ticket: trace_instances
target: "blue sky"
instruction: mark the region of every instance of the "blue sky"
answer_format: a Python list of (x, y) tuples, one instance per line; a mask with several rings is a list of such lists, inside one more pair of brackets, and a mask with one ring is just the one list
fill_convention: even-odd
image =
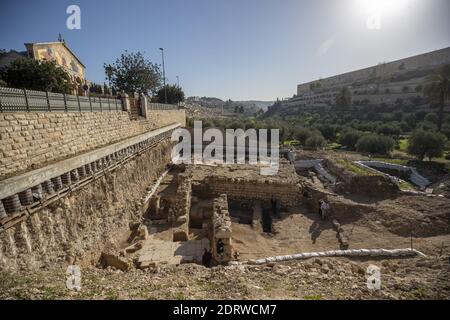
[[(268, 100), (292, 96), (296, 91), (296, 84), (368, 66), (450, 46), (450, 1), (446, 0), (168, 0), (110, 0), (68, 1), (62, 0), (48, 1), (0, 0), (0, 48), (24, 50), (23, 43), (55, 41), (60, 31), (70, 47), (87, 67), (86, 74), (88, 79), (101, 83), (105, 80), (103, 62), (113, 62), (124, 50), (145, 52), (146, 57), (159, 64), (161, 60), (159, 47), (165, 47), (166, 75), (170, 83), (176, 83), (177, 74), (187, 95), (212, 96), (224, 99), (241, 100), (253, 99)], [(66, 25), (66, 7), (72, 3), (81, 7), (81, 30), (67, 30)], [(375, 15), (377, 23), (375, 28), (367, 20)]]

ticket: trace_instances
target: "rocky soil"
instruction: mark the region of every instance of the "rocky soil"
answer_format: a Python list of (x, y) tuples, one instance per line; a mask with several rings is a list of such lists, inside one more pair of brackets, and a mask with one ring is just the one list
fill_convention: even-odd
[[(450, 299), (450, 266), (448, 257), (430, 257), (428, 258), (398, 259), (371, 261), (367, 260), (351, 260), (344, 258), (317, 258), (304, 261), (298, 261), (258, 266), (220, 266), (209, 269), (195, 264), (168, 265), (146, 270), (133, 269), (127, 273), (110, 268), (106, 269), (90, 268), (82, 269), (82, 287), (80, 292), (68, 290), (65, 285), (66, 277), (64, 269), (31, 273), (0, 274), (0, 299), (193, 299), (381, 299)], [(381, 290), (372, 291), (367, 288), (367, 280), (366, 269), (371, 263), (381, 268)]]

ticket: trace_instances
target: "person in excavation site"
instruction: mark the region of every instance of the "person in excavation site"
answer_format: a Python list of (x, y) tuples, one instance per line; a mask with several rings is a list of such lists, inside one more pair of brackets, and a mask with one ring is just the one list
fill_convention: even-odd
[(330, 211), (330, 206), (325, 200), (321, 199), (319, 202), (319, 214), (322, 220), (325, 220), (328, 215), (329, 209)]

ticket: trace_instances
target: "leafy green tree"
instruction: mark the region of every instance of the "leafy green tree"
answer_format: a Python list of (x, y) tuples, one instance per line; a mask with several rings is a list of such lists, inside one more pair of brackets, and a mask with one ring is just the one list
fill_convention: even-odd
[(324, 138), (330, 141), (334, 141), (336, 138), (336, 126), (329, 124), (322, 124), (324, 125), (319, 125), (317, 128), (322, 134)]
[(306, 144), (306, 140), (315, 133), (321, 135), (319, 130), (313, 130), (306, 128), (297, 128), (299, 129), (294, 129), (292, 136), (297, 140), (303, 145), (304, 145)]
[(400, 128), (403, 133), (408, 132), (412, 129), (411, 128), (407, 122), (405, 121), (403, 121), (399, 123), (399, 126)]
[(57, 66), (54, 62), (40, 61), (32, 59), (17, 59), (0, 71), (0, 77), (8, 86), (16, 88), (23, 88), (33, 90), (46, 91), (60, 93), (70, 93), (74, 86), (69, 75), (61, 67)]
[(356, 130), (352, 129), (348, 129), (341, 135), (340, 139), (340, 143), (348, 149), (351, 150), (355, 150), (356, 148), (356, 144), (363, 134), (363, 132)]
[(435, 123), (428, 121), (423, 121), (419, 127), (419, 128), (426, 131), (437, 131), (438, 129), (437, 125)]
[(439, 121), (438, 116), (434, 113), (429, 113), (425, 116), (424, 121), (425, 121), (433, 123), (437, 125)]
[(118, 90), (123, 90), (128, 93), (135, 92), (141, 92), (147, 94), (154, 94), (161, 85), (162, 76), (158, 65), (144, 58), (142, 52), (130, 53), (126, 51), (112, 64), (104, 64), (105, 73), (110, 84)]
[(326, 141), (324, 137), (320, 134), (316, 133), (314, 133), (306, 139), (305, 144), (306, 147), (311, 148), (317, 150), (317, 149), (321, 149), (326, 145)]
[[(166, 85), (167, 95), (167, 103), (170, 104), (176, 104), (185, 100), (185, 95), (182, 89), (176, 85)], [(165, 101), (165, 94), (164, 87), (157, 91), (155, 98), (157, 102), (162, 103), (166, 102)]]
[(441, 131), (442, 135), (443, 134), (448, 138), (446, 139), (450, 139), (450, 124), (448, 123), (444, 123), (442, 126)]
[(446, 137), (442, 134), (437, 132), (419, 129), (414, 131), (411, 135), (409, 139), (408, 146), (408, 153), (415, 156), (422, 161), (426, 156), (430, 160), (434, 157), (439, 157), (443, 155), (443, 153), (446, 141)]
[(380, 134), (391, 136), (396, 136), (400, 135), (402, 131), (400, 127), (394, 124), (383, 124), (377, 128), (377, 133)]
[(415, 128), (417, 121), (417, 120), (414, 114), (407, 114), (409, 115), (405, 116), (404, 120), (408, 125), (411, 128)]
[(424, 119), (424, 118), (427, 114), (427, 112), (423, 110), (418, 110), (420, 111), (415, 112), (415, 115), (416, 119), (420, 121)]
[(356, 149), (358, 152), (362, 152), (374, 154), (380, 154), (385, 155), (389, 154), (389, 152), (393, 150), (395, 146), (395, 141), (391, 138), (386, 136), (374, 134), (366, 134), (361, 137), (358, 141), (356, 145)]
[(442, 126), (442, 122), (444, 114), (444, 108), (446, 100), (449, 98), (450, 90), (450, 64), (447, 64), (441, 69), (439, 73), (428, 77), (427, 82), (424, 88), (424, 92), (425, 96), (430, 100), (430, 104), (437, 104), (438, 108), (438, 131), (440, 131)]

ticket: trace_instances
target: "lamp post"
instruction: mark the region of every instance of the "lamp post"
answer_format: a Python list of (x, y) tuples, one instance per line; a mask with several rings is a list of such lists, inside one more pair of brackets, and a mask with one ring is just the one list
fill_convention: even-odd
[(162, 54), (162, 58), (163, 74), (163, 78), (164, 90), (165, 100), (165, 104), (167, 104), (167, 95), (166, 80), (165, 73), (164, 56), (164, 49), (162, 48), (158, 48), (161, 50)]
[(179, 76), (178, 75), (176, 76), (177, 80), (177, 86), (180, 87), (179, 80)]

